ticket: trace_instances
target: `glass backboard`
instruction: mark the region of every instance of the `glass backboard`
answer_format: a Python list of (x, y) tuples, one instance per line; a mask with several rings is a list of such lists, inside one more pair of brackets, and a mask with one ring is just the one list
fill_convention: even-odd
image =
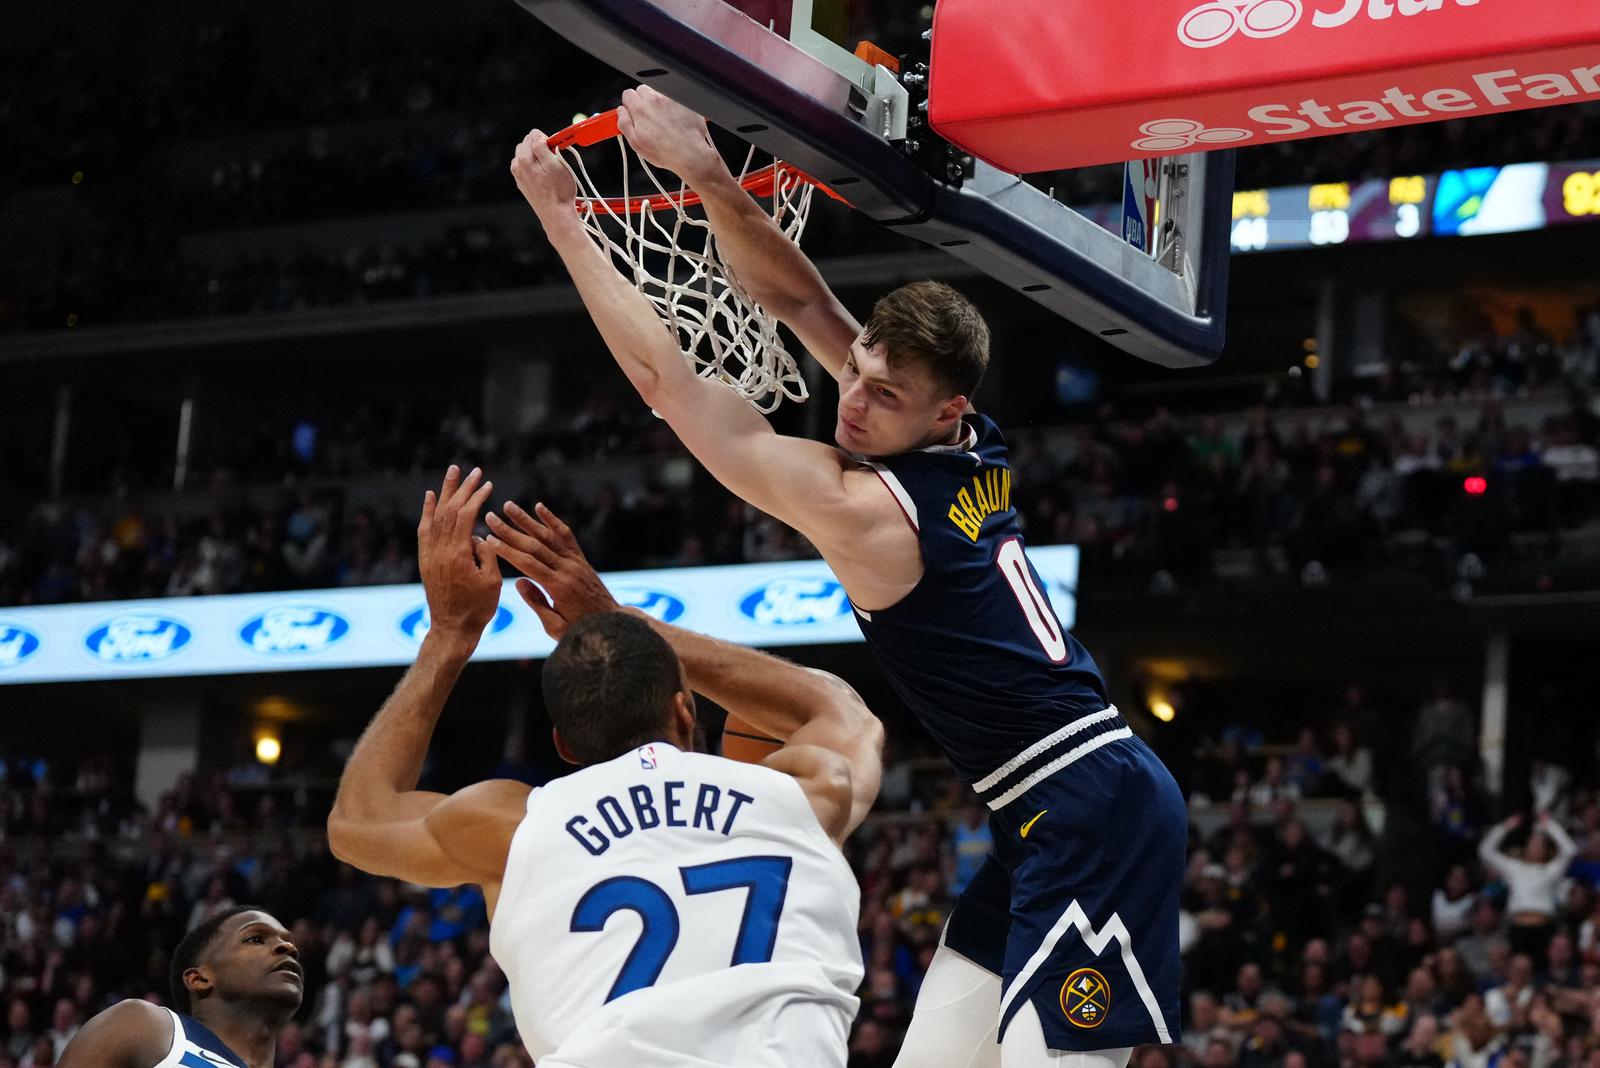
[[(1147, 241), (1133, 244), (1056, 200), (1041, 184), (1001, 170), (936, 137), (926, 123), (926, 61), (933, 6), (907, 0), (518, 0), (519, 4), (576, 46), (703, 114), (715, 124), (815, 176), (876, 222), (955, 256), (1132, 355), (1173, 368), (1211, 363), (1221, 350), (1224, 335), (1233, 159), (1226, 152), (1172, 157), (1161, 164), (1159, 207), (1148, 221), (1156, 231)], [(865, 39), (893, 58), (856, 49)]]

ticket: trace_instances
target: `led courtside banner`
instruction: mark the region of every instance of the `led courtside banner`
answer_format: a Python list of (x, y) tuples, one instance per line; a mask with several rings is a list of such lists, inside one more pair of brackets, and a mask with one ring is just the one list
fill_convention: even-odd
[[(407, 585), (0, 609), (0, 684), (230, 674), (401, 665), (412, 661), (430, 622), (421, 585)], [(620, 602), (643, 609), (658, 618), (737, 643), (760, 647), (862, 641), (843, 590), (821, 560), (783, 563), (608, 573), (603, 578)], [(503, 589), (500, 608), (474, 658), (478, 660), (541, 658), (554, 647), (508, 580)], [(1079, 554), (1075, 546), (1053, 546), (1028, 550), (1063, 626), (1074, 626)]]
[(1600, 3), (1590, 0), (1082, 0), (940, 0), (934, 10), (929, 89), (929, 117), (936, 133), (1008, 172), (1027, 173), (1279, 141), (1600, 99)]

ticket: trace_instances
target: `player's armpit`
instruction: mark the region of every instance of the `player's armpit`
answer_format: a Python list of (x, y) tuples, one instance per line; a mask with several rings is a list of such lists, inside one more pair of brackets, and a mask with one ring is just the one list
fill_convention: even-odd
[(160, 1062), (171, 1048), (174, 1028), (170, 1017), (159, 1007), (139, 999), (130, 999), (118, 1003), (93, 1017), (78, 1030), (56, 1062), (57, 1068), (143, 1068)]
[(424, 821), (429, 832), (446, 854), (464, 867), (477, 873), (471, 881), (481, 884), (502, 881), (513, 837), (525, 814), (532, 787), (514, 780), (492, 779), (472, 784), (450, 795), (430, 810)]
[(825, 833), (836, 843), (841, 844), (857, 824), (852, 818), (854, 792), (850, 764), (843, 756), (831, 750), (817, 746), (788, 744), (761, 762), (764, 766), (791, 776), (798, 782)]
[(389, 809), (380, 813), (354, 814), (336, 811), (328, 819), (329, 848), (339, 859), (369, 873), (434, 887), (450, 887), (468, 883), (498, 883), (502, 877), (510, 840), (523, 813), (529, 786), (507, 780), (489, 780), (448, 795), (423, 791), (403, 792)]
[(882, 724), (841, 680), (833, 680), (850, 695), (828, 713), (812, 719), (793, 732), (784, 747), (763, 761), (764, 765), (794, 776), (800, 783), (826, 832), (839, 844), (860, 825), (875, 803), (881, 784), (884, 735)]

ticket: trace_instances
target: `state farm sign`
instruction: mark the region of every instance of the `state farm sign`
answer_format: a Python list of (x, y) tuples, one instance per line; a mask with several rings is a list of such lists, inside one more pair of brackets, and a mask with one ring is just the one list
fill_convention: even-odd
[[(1104, 17), (1062, 17), (1053, 0), (942, 0), (936, 9), (929, 112), (937, 133), (1005, 170), (1024, 173), (1185, 152), (1600, 99), (1600, 2), (1563, 0), (1205, 0), (1150, 0), (1133, 7), (1108, 0), (1080, 5)], [(994, 71), (1014, 68), (1017, 77), (997, 77)], [(1152, 36), (1151, 21), (1169, 28)]]
[[(1209, 48), (1224, 44), (1238, 36), (1261, 39), (1281, 36), (1301, 24), (1305, 10), (1302, 0), (1210, 0), (1186, 13), (1179, 21), (1177, 31), (1179, 40), (1190, 48)], [(1311, 25), (1323, 29), (1341, 27), (1362, 16), (1379, 21), (1398, 16), (1411, 17), (1445, 9), (1447, 0), (1341, 0), (1336, 6), (1313, 9)], [(1475, 7), (1482, 0), (1448, 0), (1457, 6)]]

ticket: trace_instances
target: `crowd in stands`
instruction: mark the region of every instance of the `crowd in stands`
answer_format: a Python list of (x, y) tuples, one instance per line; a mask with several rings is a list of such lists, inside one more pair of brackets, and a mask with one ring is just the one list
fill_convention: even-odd
[[(573, 524), (598, 567), (610, 570), (766, 561), (812, 555), (803, 539), (737, 501), (697, 471), (666, 427), (629, 399), (598, 391), (517, 441), (501, 441), (458, 403), (433, 422), (406, 405), (361, 404), (324, 422), (267, 417), (196, 462), (188, 496), (151, 498), (165, 472), (130, 474), (110, 492), (39, 504), (0, 537), (0, 605), (409, 582), (415, 579), (412, 534), (416, 518), (393, 493), (351, 502), (351, 479), (431, 477), (451, 461), (482, 463), (521, 501), (542, 500)], [(1318, 585), (1357, 569), (1399, 567), (1451, 586), (1467, 556), (1472, 569), (1491, 571), (1514, 556), (1513, 535), (1528, 532), (1560, 537), (1591, 522), (1600, 506), (1600, 403), (1575, 387), (1562, 410), (1531, 425), (1506, 416), (1500, 400), (1484, 400), (1473, 420), (1442, 413), (1425, 429), (1409, 429), (1398, 414), (1371, 418), (1361, 404), (1326, 409), (1316, 421), (1289, 421), (1265, 406), (1227, 430), (1218, 416), (1180, 421), (1164, 409), (1136, 419), (1109, 407), (1075, 428), (1013, 428), (1011, 439), (1019, 509), (1031, 543), (1083, 545), (1096, 580), (1147, 582), (1158, 592), (1211, 576), (1219, 550), (1243, 554), (1258, 571)], [(1459, 361), (1464, 382), (1526, 366), (1502, 355), (1520, 345), (1513, 337), (1484, 348), (1495, 355)], [(624, 485), (606, 474), (608, 463), (637, 457), (638, 478)]]
[[(1489, 797), (1475, 773), (1475, 712), (1443, 689), (1417, 711), (1402, 776), (1374, 768), (1372, 730), (1386, 722), (1353, 686), (1340, 712), (1288, 745), (1264, 745), (1258, 729), (1231, 728), (1207, 739), (1179, 773), (1194, 815), (1181, 921), (1186, 995), (1182, 1044), (1137, 1051), (1137, 1068), (1593, 1068), (1600, 1063), (1600, 799), (1585, 754), (1569, 751), (1579, 771), (1536, 758), (1516, 803)], [(117, 761), (97, 757), (62, 766), (8, 752), (0, 767), (0, 1068), (49, 1066), (81, 1023), (121, 996), (165, 998), (166, 957), (187, 928), (238, 903), (262, 904), (290, 927), (307, 973), (305, 1005), (278, 1045), (279, 1068), (503, 1068), (530, 1063), (516, 1042), (502, 973), (488, 954), (484, 900), (474, 888), (431, 891), (364, 876), (330, 858), (320, 832), (322, 798), (261, 790), (263, 776), (237, 770), (183, 779), (148, 813), (135, 802)], [(944, 920), (994, 843), (981, 809), (937, 762), (895, 753), (874, 816), (846, 848), (863, 890), (860, 935), (866, 972), (851, 1048), (851, 1068), (889, 1068)]]
[[(1586, 395), (1576, 393), (1568, 410), (1535, 426), (1514, 424), (1495, 401), (1486, 401), (1473, 422), (1442, 414), (1427, 431), (1408, 430), (1398, 416), (1372, 421), (1356, 406), (1287, 431), (1267, 408), (1256, 409), (1242, 433), (1225, 433), (1214, 416), (1185, 427), (1162, 408), (1145, 421), (1091, 423), (1070, 436), (1029, 431), (1012, 435), (1019, 502), (1033, 543), (1078, 543), (1091, 555), (1086, 567), (1172, 584), (1209, 574), (1216, 550), (1244, 550), (1256, 565), (1319, 585), (1341, 569), (1388, 563), (1447, 573), (1468, 553), (1488, 568), (1509, 557), (1513, 533), (1566, 531), (1593, 519), (1600, 490), (1600, 413)], [(1423, 534), (1422, 557), (1402, 560), (1399, 535)]]
[[(213, 15), (141, 50), (118, 49), (67, 30), (0, 63), (0, 106), (16, 166), (7, 170), (0, 197), (43, 186), (80, 183), (80, 205), (94, 221), (66, 242), (13, 240), (0, 260), (0, 331), (282, 310), (529, 285), (557, 277), (557, 267), (534, 228), (506, 234), (488, 225), (446, 225), (424, 236), (285, 254), (248, 252), (221, 266), (184, 253), (179, 238), (192, 232), (517, 200), (505, 167), (510, 148), (535, 121), (551, 126), (614, 104), (624, 83), (602, 66), (522, 20), (469, 23), (404, 37), (387, 30), (287, 57), (261, 47), (249, 18)], [(1434, 172), (1448, 167), (1600, 156), (1600, 128), (1589, 105), (1262, 146), (1240, 154), (1241, 188)], [(1039, 182), (1078, 206), (1120, 198), (1119, 168), (1041, 175)], [(813, 231), (811, 249), (819, 255), (895, 247), (893, 238), (852, 217)], [(178, 148), (209, 144), (210, 162), (186, 171), (168, 159)], [(885, 39), (915, 39), (916, 27), (893, 26)]]

